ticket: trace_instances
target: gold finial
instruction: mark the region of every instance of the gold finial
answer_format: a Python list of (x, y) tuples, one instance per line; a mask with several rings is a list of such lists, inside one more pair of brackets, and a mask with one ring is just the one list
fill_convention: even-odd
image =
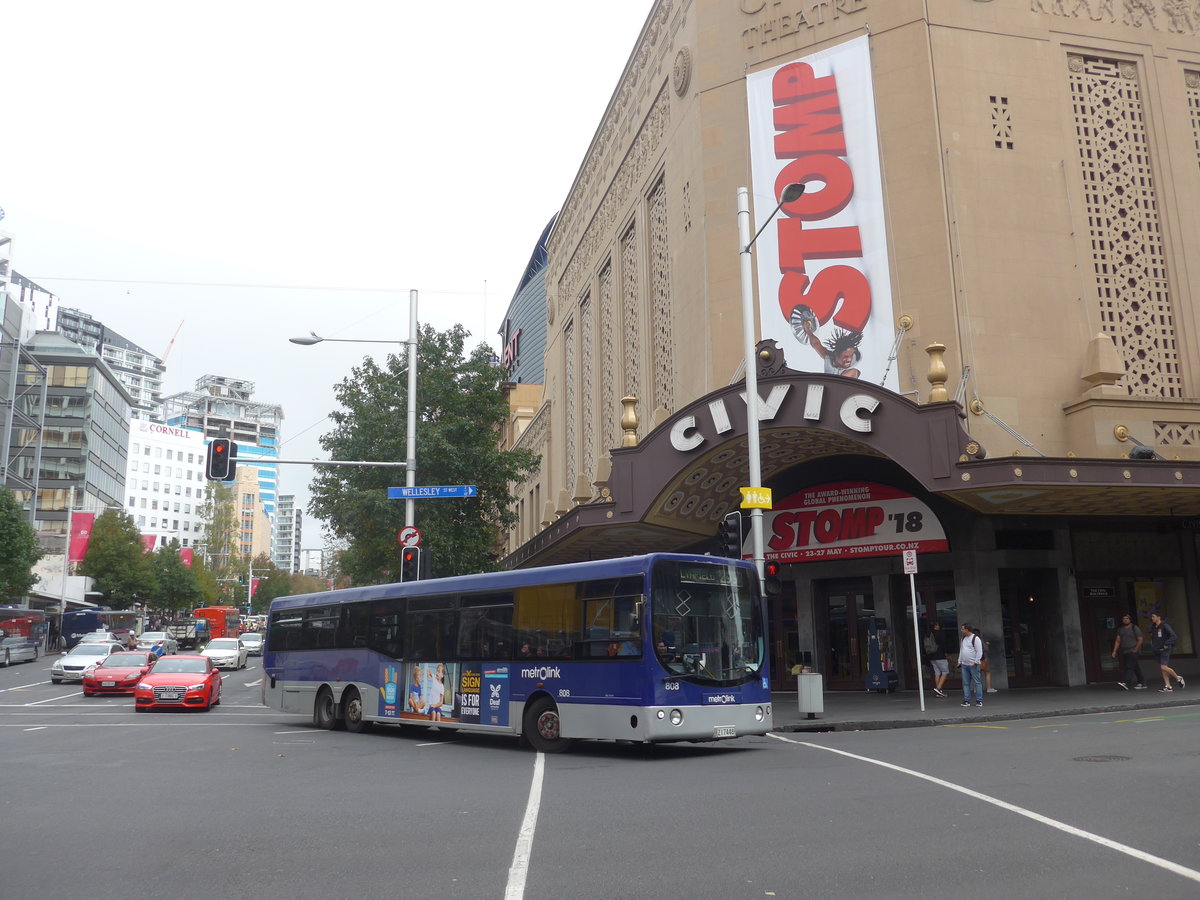
[(948, 378), (948, 374), (943, 357), (946, 349), (945, 345), (939, 342), (935, 342), (926, 347), (926, 351), (930, 358), (930, 365), (927, 379), (931, 386), (929, 402), (947, 402), (950, 398), (945, 385)]
[(621, 447), (633, 447), (638, 445), (637, 431), (638, 427), (637, 406), (637, 397), (627, 396), (620, 401), (622, 405), (622, 413), (620, 422), (623, 433)]

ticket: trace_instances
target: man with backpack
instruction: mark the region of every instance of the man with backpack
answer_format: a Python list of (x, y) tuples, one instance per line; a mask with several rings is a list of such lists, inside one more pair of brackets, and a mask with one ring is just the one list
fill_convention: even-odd
[(1144, 642), (1144, 635), (1140, 628), (1134, 624), (1131, 615), (1127, 614), (1122, 617), (1122, 623), (1116, 633), (1111, 656), (1115, 660), (1120, 652), (1123, 665), (1123, 680), (1117, 682), (1117, 686), (1125, 690), (1133, 689), (1142, 690), (1146, 689), (1138, 657)]
[(940, 698), (947, 697), (942, 689), (949, 675), (948, 660), (941, 641), (941, 628), (940, 623), (935, 622), (932, 629), (927, 632), (923, 640), (923, 655), (930, 665), (933, 673), (933, 693)]
[(983, 687), (980, 668), (983, 652), (983, 643), (969, 624), (963, 624), (960, 629), (962, 637), (957, 664), (961, 672), (963, 689), (963, 701), (960, 705), (964, 707), (970, 707), (972, 691), (974, 692), (976, 707), (983, 707)]

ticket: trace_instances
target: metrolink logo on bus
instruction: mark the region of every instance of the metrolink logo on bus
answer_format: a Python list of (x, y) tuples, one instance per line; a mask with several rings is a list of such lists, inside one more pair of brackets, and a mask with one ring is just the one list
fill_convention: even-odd
[(524, 668), (521, 671), (521, 677), (541, 680), (545, 680), (561, 678), (560, 668), (556, 666), (540, 666), (542, 667)]

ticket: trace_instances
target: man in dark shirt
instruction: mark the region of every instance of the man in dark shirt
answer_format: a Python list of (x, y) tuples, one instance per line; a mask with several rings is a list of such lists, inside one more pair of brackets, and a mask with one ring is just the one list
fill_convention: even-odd
[(1115, 660), (1120, 652), (1124, 671), (1123, 680), (1116, 682), (1121, 689), (1128, 690), (1132, 687), (1139, 690), (1146, 689), (1138, 658), (1144, 639), (1144, 634), (1138, 626), (1134, 624), (1130, 615), (1126, 614), (1122, 619), (1122, 624), (1117, 630), (1111, 655)]

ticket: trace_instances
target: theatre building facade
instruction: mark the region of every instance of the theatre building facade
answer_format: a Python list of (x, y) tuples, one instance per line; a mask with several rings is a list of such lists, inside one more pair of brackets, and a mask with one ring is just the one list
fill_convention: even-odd
[[(918, 631), (939, 627), (951, 652), (959, 623), (972, 622), (985, 634), (996, 688), (1116, 681), (1112, 636), (1121, 615), (1163, 613), (1178, 634), (1177, 668), (1194, 672), (1200, 603), (1200, 323), (1193, 297), (1200, 277), (1200, 3), (1012, 0), (658, 0), (650, 13), (546, 243), (545, 305), (510, 314), (510, 328), (545, 329), (544, 384), (510, 441), (541, 454), (541, 470), (515, 489), (521, 521), (508, 536), (506, 565), (533, 566), (651, 551), (708, 551), (723, 516), (739, 507), (748, 479), (746, 357), (756, 373), (762, 481), (773, 497), (763, 515), (764, 557), (780, 565), (782, 589), (769, 597), (772, 679), (786, 690), (798, 665), (823, 673), (827, 689), (915, 687), (914, 594)], [(738, 210), (743, 185), (752, 214), (754, 353), (744, 351)], [(781, 204), (783, 187), (803, 183), (801, 197)], [(917, 573), (904, 572), (905, 550), (916, 551)]]

